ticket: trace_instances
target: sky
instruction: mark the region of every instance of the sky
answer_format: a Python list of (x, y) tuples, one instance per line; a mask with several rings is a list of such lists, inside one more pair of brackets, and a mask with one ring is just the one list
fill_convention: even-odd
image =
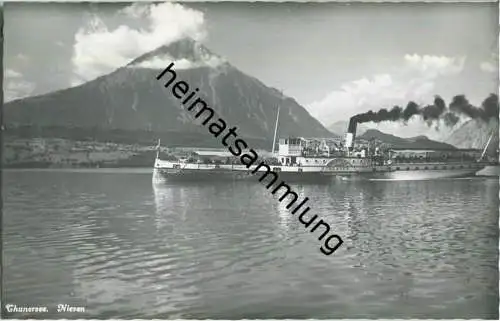
[[(77, 85), (108, 73), (146, 52), (185, 36), (194, 38), (247, 74), (257, 78), (267, 85), (279, 89), (297, 101), (326, 126), (340, 120), (347, 120), (356, 113), (399, 105), (405, 106), (410, 100), (423, 104), (432, 102), (435, 94), (449, 101), (454, 95), (463, 94), (474, 104), (479, 104), (492, 92), (498, 92), (498, 3), (385, 3), (379, 4), (357, 3), (268, 3), (234, 2), (212, 3), (185, 2), (181, 4), (173, 3), (5, 3), (5, 42), (4, 63), (5, 75), (4, 92), (7, 100), (40, 94)], [(450, 131), (441, 126), (439, 131), (428, 127), (418, 119), (406, 125), (396, 123), (368, 124), (386, 132), (408, 137), (424, 134), (432, 138), (444, 138)]]

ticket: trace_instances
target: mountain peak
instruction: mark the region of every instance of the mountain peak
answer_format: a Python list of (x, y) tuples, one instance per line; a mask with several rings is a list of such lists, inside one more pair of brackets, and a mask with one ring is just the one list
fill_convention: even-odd
[(176, 63), (178, 69), (185, 69), (204, 66), (215, 67), (220, 64), (225, 62), (223, 58), (213, 53), (201, 43), (196, 41), (191, 38), (183, 38), (167, 45), (163, 45), (149, 52), (144, 54), (130, 62), (126, 67), (133, 67), (157, 69), (162, 69), (169, 65), (172, 62)]
[(408, 138), (407, 139), (411, 141), (420, 141), (429, 140), (429, 138), (427, 136), (423, 135), (419, 135), (419, 136)]
[[(273, 137), (276, 114), (275, 106), (279, 104), (287, 111), (280, 114), (280, 125), (278, 133), (281, 137), (291, 136), (314, 137), (331, 137), (330, 133), (300, 105), (295, 100), (285, 97), (275, 89), (268, 87), (257, 79), (247, 75), (226, 62), (219, 66), (213, 66), (222, 59), (211, 52), (201, 44), (191, 39), (184, 39), (157, 48), (140, 56), (128, 65), (76, 87), (47, 94), (38, 97), (19, 100), (4, 105), (4, 118), (7, 126), (28, 126), (36, 124), (36, 128), (57, 128), (55, 135), (71, 135), (74, 139), (87, 136), (86, 132), (99, 133), (100, 137), (115, 137), (117, 142), (125, 138), (130, 141), (138, 141), (140, 137), (157, 137), (178, 146), (195, 146), (206, 139), (213, 141), (206, 133), (193, 113), (188, 113), (182, 103), (170, 89), (166, 89), (156, 78), (159, 72), (174, 62), (176, 75), (191, 86), (196, 86), (200, 97), (222, 117), (230, 123), (238, 124), (239, 134), (261, 146), (269, 147), (270, 138)], [(118, 129), (124, 136), (115, 136)]]
[(477, 148), (479, 149), (484, 148), (493, 130), (495, 134), (489, 148), (496, 149), (492, 146), (499, 146), (499, 138), (498, 134), (499, 130), (499, 123), (497, 119), (490, 119), (488, 123), (475, 119), (470, 119), (452, 132), (452, 134), (444, 141), (446, 142), (460, 148)]
[(452, 145), (446, 143), (435, 141), (429, 139), (425, 136), (419, 136), (412, 138), (403, 138), (393, 135), (385, 133), (375, 129), (369, 129), (362, 135), (358, 138), (369, 140), (373, 139), (378, 140), (391, 145), (397, 148), (407, 148), (430, 149), (455, 149)]

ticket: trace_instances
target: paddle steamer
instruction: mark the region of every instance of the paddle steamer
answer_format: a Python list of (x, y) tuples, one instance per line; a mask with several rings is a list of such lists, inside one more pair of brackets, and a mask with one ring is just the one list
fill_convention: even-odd
[(492, 138), (492, 134), (482, 152), (475, 150), (406, 150), (390, 148), (385, 150), (371, 145), (355, 149), (356, 125), (350, 123), (344, 140), (321, 138), (304, 138), (300, 137), (279, 139), (277, 152), (274, 152), (278, 125), (279, 113), (278, 109), (272, 149), (273, 152), (249, 167), (241, 163), (240, 159), (227, 151), (214, 151), (198, 150), (184, 156), (170, 156), (171, 160), (161, 160), (160, 155), (160, 142), (158, 143), (153, 176), (155, 181), (172, 180), (203, 180), (246, 179), (256, 175), (263, 175), (269, 170), (262, 165), (253, 173), (258, 164), (262, 161), (284, 181), (328, 181), (334, 177), (349, 178), (380, 179), (412, 179), (410, 180), (461, 177), (473, 175), (493, 162), (484, 160), (485, 153)]

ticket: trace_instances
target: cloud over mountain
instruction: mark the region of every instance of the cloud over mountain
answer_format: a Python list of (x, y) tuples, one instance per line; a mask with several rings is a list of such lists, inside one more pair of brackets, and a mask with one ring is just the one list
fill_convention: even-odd
[(176, 79), (184, 81), (194, 88), (199, 90), (198, 95), (222, 117), (230, 124), (237, 126), (239, 134), (260, 144), (261, 147), (269, 147), (273, 137), (277, 111), (277, 105), (281, 107), (278, 132), (280, 136), (328, 137), (333, 135), (293, 99), (285, 96), (277, 90), (267, 86), (257, 79), (242, 72), (227, 62), (214, 67), (206, 64), (206, 59), (219, 59), (219, 56), (213, 53), (202, 44), (188, 37), (157, 48), (141, 55), (125, 65), (120, 67), (109, 73), (78, 86), (38, 96), (17, 100), (5, 105), (4, 112), (5, 123), (8, 129), (34, 128), (47, 131), (52, 130), (51, 135), (69, 136), (75, 139), (80, 139), (100, 133), (101, 137), (112, 140), (116, 138), (116, 134), (131, 141), (137, 141), (140, 137), (148, 143), (159, 137), (164, 141), (185, 146), (214, 143), (211, 139), (172, 93), (171, 88), (165, 88), (156, 76), (168, 65), (162, 65), (157, 68), (151, 63), (168, 56), (177, 62), (192, 62), (191, 68), (178, 68), (175, 64)]
[(129, 63), (127, 67), (132, 68), (163, 69), (171, 63), (175, 64), (177, 70), (181, 70), (204, 67), (215, 68), (227, 61), (220, 56), (213, 53), (200, 43), (195, 41), (184, 40), (171, 43), (168, 47), (168, 51), (165, 51), (167, 47), (163, 46), (158, 48), (143, 55)]
[[(75, 42), (73, 50), (72, 63), (75, 76), (73, 85), (79, 84), (110, 72), (128, 63), (142, 54), (185, 37), (189, 37), (198, 41), (205, 37), (204, 20), (203, 13), (175, 3), (166, 2), (158, 4), (134, 4), (123, 9), (120, 13), (127, 22), (146, 22), (146, 27), (136, 28), (132, 27), (133, 23), (122, 24), (113, 29), (108, 28), (98, 16), (93, 16), (87, 26), (79, 29), (75, 36)], [(158, 67), (160, 60), (148, 62), (152, 66)]]

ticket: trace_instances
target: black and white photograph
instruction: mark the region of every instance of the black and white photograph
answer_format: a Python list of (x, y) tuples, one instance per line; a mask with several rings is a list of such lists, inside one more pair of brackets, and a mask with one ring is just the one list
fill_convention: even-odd
[(4, 2), (0, 7), (2, 48), (1, 175), (1, 318), (10, 319), (488, 319), (499, 319), (499, 2), (309, 2), (305, 1), (27, 2)]

